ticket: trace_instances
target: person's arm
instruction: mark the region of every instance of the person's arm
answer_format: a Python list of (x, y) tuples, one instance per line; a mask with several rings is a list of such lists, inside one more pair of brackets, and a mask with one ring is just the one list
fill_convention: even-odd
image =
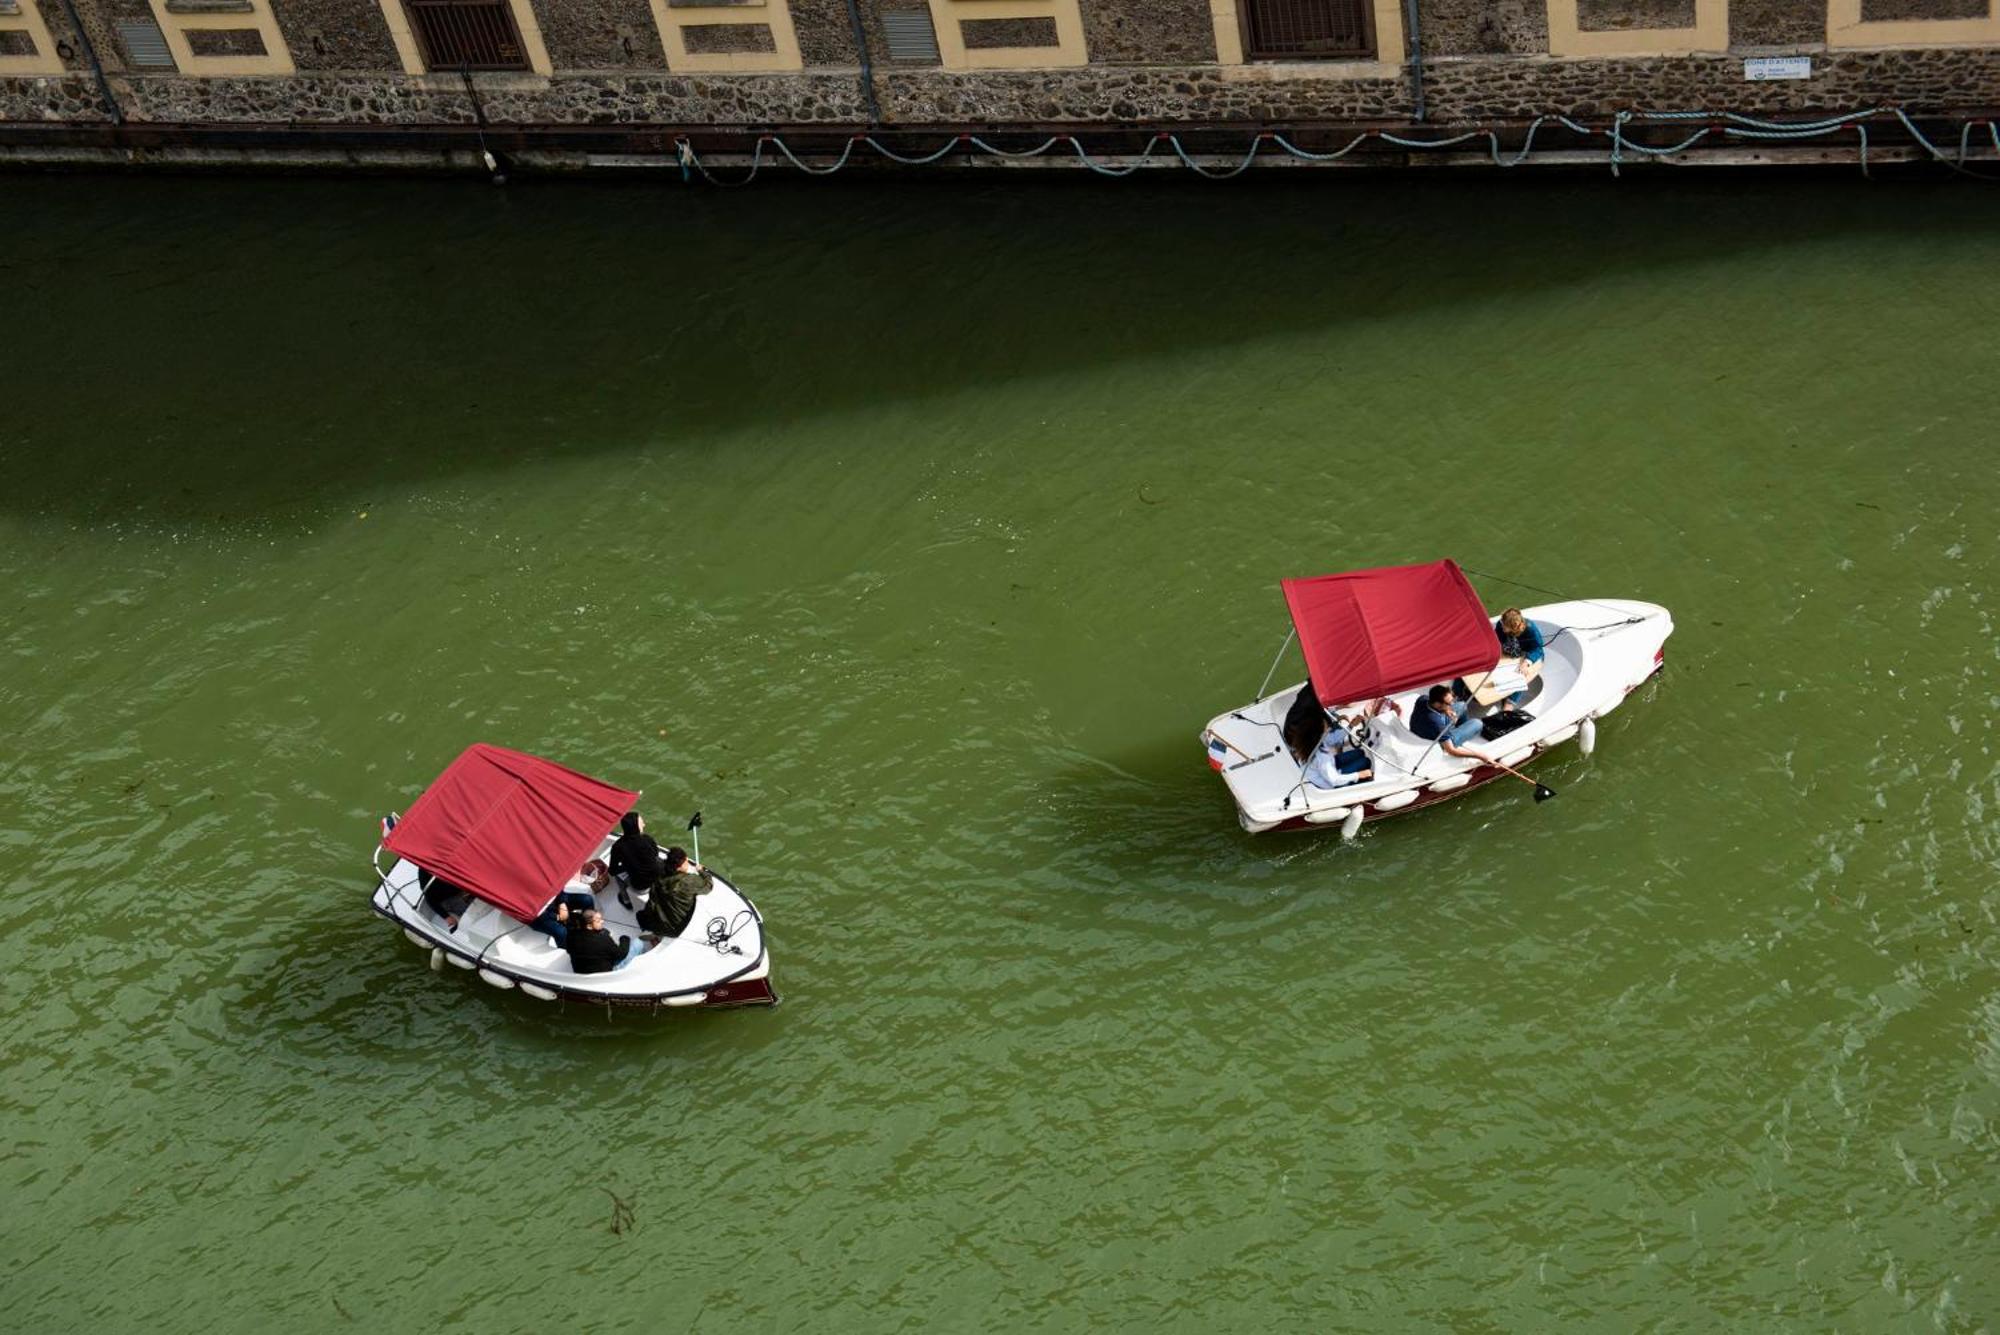
[(1486, 764), (1492, 764), (1491, 758), (1481, 752), (1462, 746), (1451, 740), (1447, 733), (1440, 741), (1440, 747), (1446, 754), (1457, 757), (1471, 758)]

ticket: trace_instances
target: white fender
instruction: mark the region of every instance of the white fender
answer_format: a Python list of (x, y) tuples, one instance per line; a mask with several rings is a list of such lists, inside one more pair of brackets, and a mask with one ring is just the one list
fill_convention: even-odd
[(526, 995), (542, 1001), (553, 1001), (557, 999), (557, 993), (552, 990), (524, 981), (517, 985), (519, 990)]
[(481, 967), (478, 971), (478, 976), (488, 984), (500, 989), (505, 990), (513, 988), (515, 984), (513, 980), (505, 976)]
[(432, 942), (414, 931), (404, 927), (403, 934), (411, 943), (421, 948), (427, 948), (432, 946)]
[(665, 1005), (674, 1007), (698, 1005), (706, 999), (706, 992), (665, 997), (663, 1000)]
[(1307, 811), (1305, 818), (1310, 824), (1327, 824), (1340, 822), (1347, 818), (1352, 808), (1345, 806), (1330, 806)]
[(432, 947), (429, 964), (431, 969), (436, 972), (441, 972), (444, 965), (445, 953), (441, 947)]
[(453, 965), (462, 969), (470, 970), (475, 968), (475, 962), (455, 954), (448, 953), (445, 958)]
[(1391, 794), (1374, 802), (1377, 812), (1386, 812), (1400, 809), (1414, 802), (1419, 794), (1413, 789)]
[(1570, 725), (1563, 728), (1558, 729), (1543, 740), (1543, 745), (1551, 748), (1567, 741), (1578, 733), (1579, 729), (1578, 725)]
[(1470, 774), (1462, 773), (1444, 777), (1429, 785), (1428, 791), (1435, 793), (1451, 792), (1464, 787), (1470, 782)]
[(1511, 767), (1517, 767), (1535, 754), (1533, 746), (1518, 749), (1500, 757), (1501, 764)]
[(1594, 721), (1586, 717), (1578, 726), (1579, 751), (1584, 756), (1590, 756), (1596, 747), (1596, 729)]
[(1349, 811), (1342, 824), (1340, 832), (1343, 840), (1351, 840), (1357, 836), (1363, 820), (1364, 812), (1362, 807), (1356, 806)]

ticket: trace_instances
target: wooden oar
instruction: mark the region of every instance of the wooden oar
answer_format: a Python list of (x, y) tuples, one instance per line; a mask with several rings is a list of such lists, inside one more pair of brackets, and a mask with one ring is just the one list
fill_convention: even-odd
[(1531, 785), (1535, 789), (1533, 801), (1540, 803), (1558, 795), (1556, 790), (1495, 759), (1488, 761), (1497, 768)]

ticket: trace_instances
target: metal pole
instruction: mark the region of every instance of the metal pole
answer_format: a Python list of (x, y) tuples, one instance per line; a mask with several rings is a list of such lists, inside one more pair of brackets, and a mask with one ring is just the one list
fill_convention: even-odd
[(125, 120), (121, 106), (111, 89), (98, 57), (94, 44), (78, 15), (73, 0), (63, 0), (64, 7), (72, 27), (80, 40), (99, 89), (114, 124), (122, 126)]
[(865, 29), (858, 5), (858, 0), (846, 0), (851, 29), (860, 64), (862, 88), (868, 109), (870, 127), (881, 124), (881, 115), (876, 93), (870, 52)]
[(1290, 646), (1296, 633), (1296, 625), (1288, 633), (1256, 695), (1256, 699), (1260, 701), (1264, 698), (1265, 689), (1274, 674), (1285, 653)]
[(1419, 9), (1419, 0), (1405, 0), (1408, 54), (1413, 88), (1414, 105), (1413, 120), (1419, 124), (1427, 120), (1422, 63), (1422, 36)]

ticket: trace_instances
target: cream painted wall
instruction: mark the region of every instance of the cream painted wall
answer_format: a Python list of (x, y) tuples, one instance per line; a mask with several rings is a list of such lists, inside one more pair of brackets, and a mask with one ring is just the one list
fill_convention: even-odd
[[(1077, 0), (929, 0), (942, 66), (947, 69), (1004, 69), (1070, 67), (1088, 64), (1088, 55)], [(959, 24), (966, 20), (1044, 18), (1054, 19), (1058, 41), (1057, 47), (989, 48), (967, 48)]]
[[(787, 0), (769, 0), (711, 8), (672, 8), (663, 0), (650, 0), (653, 15), (660, 32), (670, 71), (733, 71), (744, 72), (793, 71), (803, 69), (801, 54)], [(776, 50), (767, 52), (694, 53), (687, 50), (686, 29), (708, 26), (747, 25), (769, 27)]]
[(1562, 57), (1650, 56), (1725, 52), (1729, 46), (1728, 23), (1728, 0), (1696, 0), (1696, 24), (1688, 28), (1588, 31), (1580, 29), (1577, 0), (1547, 0), (1550, 55)]
[(14, 14), (0, 14), (0, 30), (26, 32), (34, 44), (34, 54), (10, 56), (0, 55), (0, 77), (34, 77), (63, 74), (65, 68), (55, 50), (55, 45), (39, 11), (37, 0), (20, 0), (19, 12)]
[[(267, 0), (250, 0), (252, 13), (175, 13), (168, 11), (165, 0), (150, 0), (152, 11), (181, 74), (195, 76), (287, 75), (295, 72), (293, 60)], [(199, 30), (236, 30), (254, 28), (260, 33), (267, 54), (260, 56), (200, 56), (193, 54), (187, 33)]]
[(1908, 20), (1864, 22), (1862, 18), (1862, 0), (1831, 0), (1828, 13), (1827, 41), (1829, 46), (1860, 47), (1970, 46), (2000, 43), (2000, 0), (1989, 0), (1987, 17), (1952, 20)]

